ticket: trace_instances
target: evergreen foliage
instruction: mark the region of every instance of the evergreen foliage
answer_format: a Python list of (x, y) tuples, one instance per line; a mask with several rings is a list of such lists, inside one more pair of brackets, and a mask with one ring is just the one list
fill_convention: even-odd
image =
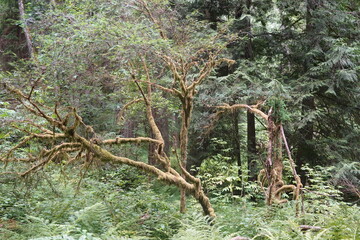
[[(25, 1), (25, 20), (20, 22), (19, 1), (0, 0), (0, 239), (21, 240), (26, 239), (41, 240), (58, 239), (79, 240), (172, 239), (229, 239), (240, 237), (257, 240), (268, 239), (325, 239), (360, 239), (360, 77), (360, 3), (355, 0), (169, 0), (93, 1), (75, 0)], [(175, 186), (161, 186), (152, 176), (127, 166), (101, 162), (92, 152), (76, 154), (65, 152), (28, 174), (21, 174), (39, 162), (44, 153), (56, 145), (65, 143), (54, 136), (62, 131), (41, 116), (36, 116), (19, 105), (14, 96), (2, 88), (6, 82), (28, 94), (22, 101), (33, 99), (51, 117), (65, 118), (59, 113), (75, 107), (84, 124), (77, 133), (90, 143), (90, 147), (99, 146), (117, 155), (169, 172), (152, 159), (151, 151), (166, 152), (175, 172), (183, 173), (181, 162), (184, 155), (188, 158), (187, 166), (203, 183), (198, 189), (209, 195), (217, 215), (215, 220), (202, 216), (200, 207), (191, 199), (187, 199), (188, 209), (186, 214), (178, 213), (179, 194)], [(281, 192), (282, 204), (265, 206), (267, 176), (257, 179), (258, 172), (267, 168), (268, 148), (282, 158), (281, 184), (293, 184), (293, 170), (287, 160), (292, 157), (281, 150), (282, 142), (271, 150), (271, 133), (267, 120), (255, 117), (252, 137), (249, 108), (231, 110), (228, 114), (218, 115), (217, 107), (244, 103), (270, 115), (276, 126), (284, 126), (289, 145), (303, 184), (301, 198), (293, 202), (291, 193)], [(163, 138), (161, 145), (144, 144), (103, 146), (102, 140), (146, 136), (154, 140), (154, 132), (146, 121), (149, 108)], [(53, 138), (28, 140), (28, 133), (41, 134), (44, 128), (52, 130)], [(25, 30), (30, 32), (35, 51), (34, 58), (29, 57)], [(180, 129), (185, 131), (187, 149), (181, 148)], [(189, 116), (189, 123), (182, 125), (182, 114)], [(67, 128), (77, 121), (69, 117)], [(152, 106), (146, 105), (147, 96)], [(192, 177), (184, 176), (185, 182)]]

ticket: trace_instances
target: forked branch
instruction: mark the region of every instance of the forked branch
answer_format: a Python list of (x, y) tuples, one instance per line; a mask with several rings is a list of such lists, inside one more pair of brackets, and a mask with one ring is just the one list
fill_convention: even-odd
[[(61, 119), (57, 107), (53, 108), (56, 118), (53, 118), (54, 112), (49, 111), (50, 108), (43, 109), (41, 105), (24, 94), (19, 90), (11, 86), (7, 86), (7, 90), (11, 93), (15, 95), (27, 111), (31, 114), (46, 120), (52, 129), (47, 129), (46, 126), (33, 128), (37, 131), (32, 133), (30, 129), (22, 131), (28, 135), (18, 144), (7, 152), (6, 156), (0, 159), (3, 161), (16, 161), (16, 151), (25, 145), (31, 145), (33, 140), (42, 140), (38, 142), (44, 144), (43, 149), (38, 152), (38, 156), (33, 166), (18, 175), (25, 176), (40, 169), (48, 163), (64, 156), (68, 158), (61, 161), (73, 162), (81, 159), (84, 153), (90, 153), (100, 161), (124, 164), (134, 167), (154, 175), (160, 180), (169, 184), (175, 185), (192, 195), (201, 205), (205, 214), (215, 218), (215, 213), (208, 198), (203, 191), (199, 180), (187, 173), (186, 169), (181, 170), (187, 175), (184, 177), (173, 168), (167, 155), (163, 150), (164, 140), (154, 120), (151, 109), (151, 100), (146, 98), (152, 95), (142, 90), (147, 113), (148, 121), (156, 138), (143, 137), (133, 138), (118, 138), (105, 140), (98, 143), (80, 134), (83, 128), (92, 130), (91, 126), (87, 126), (78, 114), (75, 109), (72, 109)], [(103, 147), (102, 145), (112, 144), (139, 143), (151, 143), (158, 144), (155, 155), (162, 166), (158, 167), (142, 162), (133, 160), (129, 158), (118, 156)], [(49, 149), (46, 148), (49, 144), (53, 146)], [(31, 125), (39, 126), (35, 123)], [(15, 155), (11, 159), (10, 155)], [(149, 87), (147, 91), (152, 90)]]

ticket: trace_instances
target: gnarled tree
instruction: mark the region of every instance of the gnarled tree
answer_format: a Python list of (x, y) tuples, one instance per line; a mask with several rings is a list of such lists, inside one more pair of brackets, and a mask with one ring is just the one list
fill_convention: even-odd
[[(285, 135), (282, 123), (274, 113), (274, 109), (271, 107), (267, 114), (258, 108), (264, 103), (260, 102), (255, 105), (239, 104), (235, 104), (231, 106), (227, 105), (218, 106), (218, 110), (217, 116), (226, 111), (233, 111), (239, 109), (245, 109), (250, 112), (261, 117), (265, 122), (267, 126), (268, 137), (267, 156), (265, 163), (265, 168), (259, 172), (258, 180), (262, 187), (267, 186), (266, 190), (264, 189), (266, 201), (266, 204), (270, 205), (274, 203), (281, 203), (287, 201), (286, 199), (282, 199), (282, 193), (292, 191), (294, 200), (298, 200), (302, 186), (300, 178), (296, 171), (295, 166)], [(283, 158), (282, 160), (283, 142), (286, 149), (292, 172), (296, 184), (285, 184), (283, 180)]]
[[(213, 218), (215, 214), (207, 197), (202, 190), (200, 180), (192, 176), (186, 169), (188, 138), (193, 102), (197, 88), (211, 73), (213, 69), (221, 63), (230, 61), (219, 57), (221, 51), (224, 47), (223, 41), (213, 35), (193, 38), (197, 29), (183, 19), (177, 19), (178, 15), (159, 1), (150, 1), (136, 0), (131, 2), (131, 10), (120, 4), (119, 8), (130, 12), (122, 17), (123, 22), (115, 21), (117, 26), (108, 30), (111, 34), (105, 36), (109, 47), (101, 45), (99, 52), (103, 52), (102, 59), (104, 65), (109, 64), (108, 69), (115, 71), (116, 81), (126, 84), (134, 84), (137, 88), (128, 99), (133, 98), (128, 104), (124, 104), (118, 115), (122, 117), (125, 110), (136, 104), (143, 103), (150, 132), (149, 137), (142, 137), (120, 138), (102, 140), (88, 136), (96, 136), (92, 127), (87, 125), (89, 121), (83, 120), (74, 108), (64, 114), (57, 105), (53, 108), (46, 107), (35, 100), (33, 96), (34, 86), (29, 94), (24, 94), (25, 90), (7, 85), (7, 90), (14, 94), (26, 110), (33, 115), (47, 121), (48, 127), (37, 125), (32, 119), (22, 124), (31, 126), (32, 131), (25, 129), (19, 129), (27, 135), (21, 142), (2, 157), (2, 162), (17, 160), (14, 151), (32, 143), (36, 139), (40, 139), (39, 143), (43, 144), (43, 149), (36, 153), (36, 157), (30, 156), (26, 160), (35, 164), (20, 175), (26, 175), (61, 157), (66, 161), (71, 162), (86, 158), (96, 157), (102, 161), (107, 161), (123, 163), (143, 170), (156, 176), (161, 180), (177, 186), (181, 189), (181, 211), (185, 212), (185, 193), (187, 192), (194, 196), (202, 206), (205, 213)], [(153, 97), (155, 91), (162, 91), (173, 94), (180, 102), (181, 122), (179, 138), (180, 148), (179, 160), (180, 171), (176, 171), (164, 149), (166, 148), (164, 138), (155, 120), (154, 109), (156, 105)], [(105, 147), (108, 145), (143, 142), (152, 144), (149, 154), (156, 160), (156, 164), (148, 164), (128, 158), (115, 155)], [(96, 41), (101, 41), (90, 33), (94, 32), (100, 34), (103, 28), (107, 27), (107, 21), (94, 24), (85, 33)], [(75, 69), (71, 71), (66, 67), (66, 77), (72, 79), (80, 77), (81, 70)], [(57, 71), (58, 65), (50, 66), (43, 71)], [(82, 52), (70, 51), (67, 59), (74, 59), (73, 55)], [(50, 80), (54, 76), (45, 74), (40, 77), (41, 81), (45, 78)], [(63, 99), (67, 97), (62, 91), (58, 93)], [(79, 97), (79, 93), (75, 91), (74, 99)], [(76, 59), (83, 59), (83, 55), (78, 55)], [(40, 58), (39, 65), (45, 63)], [(38, 54), (47, 54), (45, 50)], [(75, 42), (70, 46), (80, 44)], [(62, 64), (68, 63), (62, 59)], [(69, 105), (76, 106), (70, 101)], [(92, 55), (95, 59), (99, 55)], [(84, 74), (83, 79), (89, 77)], [(98, 49), (99, 45), (93, 46)]]
[[(200, 180), (190, 175), (185, 168), (181, 168), (182, 174), (178, 173), (171, 165), (169, 158), (163, 150), (164, 146), (164, 140), (153, 118), (151, 106), (151, 90), (150, 83), (146, 93), (138, 83), (138, 85), (144, 99), (146, 110), (146, 115), (151, 129), (155, 137), (120, 138), (101, 140), (94, 138), (88, 138), (89, 135), (95, 135), (91, 126), (86, 125), (73, 107), (66, 114), (62, 114), (56, 106), (52, 109), (32, 99), (32, 90), (28, 95), (10, 85), (5, 85), (6, 89), (15, 96), (25, 109), (35, 116), (39, 117), (48, 123), (40, 125), (30, 121), (22, 122), (24, 124), (32, 127), (33, 131), (30, 131), (24, 128), (17, 128), (27, 135), (25, 138), (1, 157), (1, 161), (5, 163), (12, 161), (25, 161), (33, 164), (28, 170), (17, 174), (21, 176), (25, 176), (33, 172), (38, 170), (48, 163), (59, 158), (70, 163), (86, 157), (95, 157), (104, 162), (109, 162), (125, 164), (154, 175), (160, 180), (169, 184), (175, 185), (186, 190), (190, 194), (200, 203), (205, 214), (211, 217), (215, 217), (215, 213), (208, 198), (202, 189)], [(115, 155), (110, 151), (106, 149), (106, 145), (133, 143), (155, 143), (157, 147), (153, 154), (161, 165), (159, 167), (153, 166), (146, 163)], [(40, 140), (44, 145), (42, 149), (38, 152), (36, 156), (30, 155), (25, 159), (18, 159), (14, 153), (18, 149), (32, 142), (34, 140)], [(84, 131), (84, 135), (79, 133)]]

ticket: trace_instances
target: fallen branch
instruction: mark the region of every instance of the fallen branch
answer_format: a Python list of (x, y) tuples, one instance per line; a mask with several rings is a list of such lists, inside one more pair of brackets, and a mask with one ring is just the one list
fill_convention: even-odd
[(298, 226), (300, 227), (301, 231), (308, 231), (306, 230), (318, 231), (322, 230), (322, 228), (317, 226), (303, 225)]

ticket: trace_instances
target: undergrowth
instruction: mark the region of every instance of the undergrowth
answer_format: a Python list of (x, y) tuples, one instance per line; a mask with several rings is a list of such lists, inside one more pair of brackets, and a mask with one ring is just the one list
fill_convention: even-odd
[[(337, 190), (326, 187), (327, 182), (321, 182), (320, 177), (312, 176), (317, 180), (315, 188), (309, 188), (302, 204), (303, 210), (295, 217), (295, 202), (291, 201), (282, 205), (269, 207), (260, 202), (252, 202), (246, 198), (227, 196), (219, 196), (211, 198), (217, 214), (216, 222), (212, 222), (201, 214), (201, 210), (197, 203), (190, 198), (188, 202), (188, 213), (183, 215), (178, 213), (179, 197), (177, 189), (171, 186), (162, 186), (149, 176), (128, 167), (99, 166), (86, 172), (79, 171), (80, 167), (61, 167), (52, 165), (23, 180), (9, 175), (1, 175), (0, 196), (0, 239), (19, 240), (31, 239), (36, 240), (62, 239), (75, 240), (81, 239), (106, 240), (142, 239), (213, 240), (230, 239), (237, 236), (247, 237), (249, 239), (290, 239), (294, 240), (301, 239), (347, 239), (356, 240), (360, 239), (360, 211), (358, 206), (347, 204), (333, 197)], [(301, 231), (300, 225), (320, 226), (320, 231)], [(327, 195), (317, 195), (316, 191), (327, 189)]]

